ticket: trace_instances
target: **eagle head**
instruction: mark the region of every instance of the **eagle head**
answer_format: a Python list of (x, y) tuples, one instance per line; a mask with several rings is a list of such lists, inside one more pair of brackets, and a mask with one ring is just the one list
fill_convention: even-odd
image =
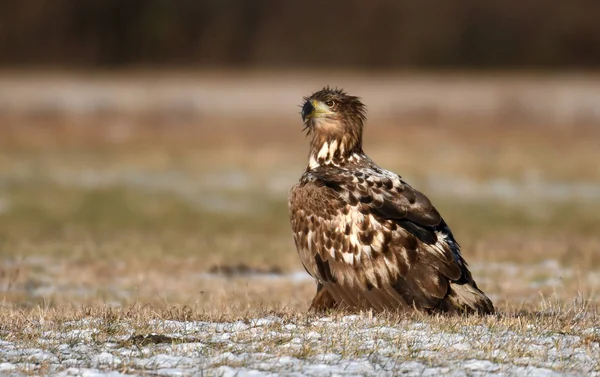
[(317, 144), (334, 140), (345, 144), (346, 150), (350, 150), (356, 147), (360, 148), (362, 143), (362, 132), (366, 116), (365, 117), (366, 110), (365, 106), (358, 97), (352, 96), (340, 89), (333, 89), (328, 86), (304, 98), (301, 115), (306, 130), (312, 135), (313, 141)]

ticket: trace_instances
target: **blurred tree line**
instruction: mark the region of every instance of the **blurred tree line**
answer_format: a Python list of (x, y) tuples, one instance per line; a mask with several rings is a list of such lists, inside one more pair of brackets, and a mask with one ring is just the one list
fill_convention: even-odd
[(0, 3), (0, 64), (4, 66), (55, 66), (100, 68), (141, 66), (218, 67), (266, 67), (424, 68), (500, 68), (521, 67), (544, 68), (600, 68), (600, 0), (450, 0), (298, 0), (7, 0)]

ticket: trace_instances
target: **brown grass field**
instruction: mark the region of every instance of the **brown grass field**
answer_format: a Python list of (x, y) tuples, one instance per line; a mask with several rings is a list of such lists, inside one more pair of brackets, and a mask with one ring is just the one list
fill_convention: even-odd
[[(72, 322), (94, 317), (105, 321), (91, 342), (100, 343), (121, 333), (112, 325), (125, 322), (135, 334), (162, 333), (149, 324), (154, 320), (216, 321), (248, 321), (274, 315), (297, 324), (318, 318), (306, 312), (315, 284), (304, 276), (294, 248), (287, 216), (287, 191), (305, 168), (307, 148), (297, 107), (272, 112), (265, 103), (263, 114), (194, 113), (171, 117), (145, 109), (130, 113), (120, 110), (86, 114), (35, 108), (28, 111), (0, 108), (0, 340), (22, 344), (35, 344), (45, 331), (61, 331)], [(488, 326), (491, 332), (511, 331), (525, 336), (533, 326), (541, 333), (577, 335), (583, 349), (600, 359), (600, 338), (598, 305), (600, 282), (600, 129), (598, 120), (554, 121), (525, 116), (489, 116), (436, 113), (379, 116), (372, 110), (366, 130), (365, 150), (378, 163), (399, 173), (431, 198), (452, 228), (479, 285), (495, 302), (499, 315), (483, 318), (378, 315), (386, 324), (406, 326), (415, 321), (426, 323), (437, 333), (455, 332), (463, 326)], [(292, 353), (297, 358), (338, 350), (318, 342)], [(502, 347), (510, 360), (525, 357), (518, 336)], [(280, 340), (264, 341), (260, 346), (273, 351)], [(44, 364), (19, 371), (44, 374)], [(583, 372), (567, 363), (550, 369)], [(347, 357), (360, 354), (359, 348), (349, 347)], [(309, 93), (298, 90), (297, 105)], [(483, 345), (489, 352), (490, 361), (494, 345)], [(362, 313), (366, 321), (378, 314)], [(143, 338), (130, 338), (130, 343), (144, 342)], [(331, 315), (334, 322), (344, 315), (339, 313)], [(451, 354), (458, 360), (469, 356)]]

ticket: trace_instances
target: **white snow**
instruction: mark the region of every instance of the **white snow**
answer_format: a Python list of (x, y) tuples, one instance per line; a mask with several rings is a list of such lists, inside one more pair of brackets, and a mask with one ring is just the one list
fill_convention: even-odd
[[(61, 376), (115, 376), (145, 374), (161, 376), (213, 375), (218, 376), (331, 376), (336, 375), (391, 376), (401, 374), (409, 376), (484, 376), (491, 375), (539, 377), (543, 376), (600, 375), (600, 344), (582, 341), (582, 336), (600, 334), (600, 328), (587, 329), (580, 336), (558, 333), (547, 334), (531, 327), (520, 332), (480, 325), (458, 327), (448, 331), (439, 330), (426, 323), (406, 321), (393, 326), (372, 316), (351, 315), (340, 319), (329, 317), (318, 318), (310, 323), (271, 316), (243, 322), (219, 323), (208, 322), (150, 321), (149, 325), (160, 334), (170, 337), (173, 341), (140, 345), (122, 341), (122, 334), (112, 339), (97, 341), (89, 335), (96, 333), (97, 320), (87, 320), (69, 323), (64, 332), (41, 331), (38, 340), (25, 343), (0, 341), (0, 374), (35, 374), (41, 371)], [(134, 335), (135, 329), (128, 329), (128, 333)]]

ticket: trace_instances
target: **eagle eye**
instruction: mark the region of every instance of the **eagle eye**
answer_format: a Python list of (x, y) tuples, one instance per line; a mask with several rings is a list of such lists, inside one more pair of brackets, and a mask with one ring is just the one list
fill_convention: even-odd
[(331, 108), (335, 105), (335, 101), (331, 100), (325, 102), (326, 106), (329, 106), (327, 107)]

